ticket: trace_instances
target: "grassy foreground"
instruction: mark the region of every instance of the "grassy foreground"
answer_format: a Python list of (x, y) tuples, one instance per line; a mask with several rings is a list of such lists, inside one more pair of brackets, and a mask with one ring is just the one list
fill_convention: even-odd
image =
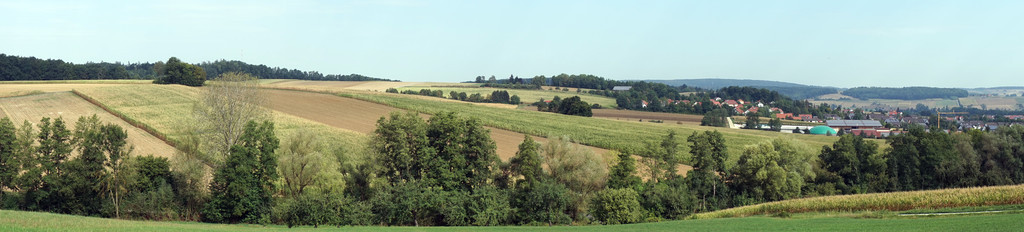
[(787, 200), (733, 208), (694, 215), (693, 217), (701, 219), (711, 218), (738, 217), (784, 213), (827, 212), (870, 211), (901, 211), (917, 209), (929, 209), (986, 206), (1024, 204), (1024, 185), (1012, 185), (1008, 186), (1000, 186), (946, 189), (934, 190), (884, 193), (829, 196)]
[(311, 227), (289, 228), (282, 226), (237, 225), (184, 222), (133, 221), (33, 212), (0, 210), (0, 231), (188, 231), (299, 231), (322, 230), (357, 231), (582, 231), (591, 232), (614, 231), (792, 231), (989, 231), (1010, 231), (1019, 230), (1024, 224), (1021, 214), (990, 214), (982, 215), (876, 219), (858, 218), (830, 215), (811, 215), (807, 217), (781, 218), (758, 217), (689, 220), (623, 225), (599, 226), (558, 226), (552, 227), (512, 226), (490, 227), (323, 227), (316, 229)]

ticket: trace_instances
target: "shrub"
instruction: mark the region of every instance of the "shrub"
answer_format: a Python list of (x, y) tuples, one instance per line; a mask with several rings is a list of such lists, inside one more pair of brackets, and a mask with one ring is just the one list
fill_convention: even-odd
[(597, 192), (592, 199), (590, 209), (596, 220), (602, 221), (606, 224), (627, 224), (640, 222), (643, 217), (642, 209), (638, 200), (639, 196), (633, 189), (607, 189)]

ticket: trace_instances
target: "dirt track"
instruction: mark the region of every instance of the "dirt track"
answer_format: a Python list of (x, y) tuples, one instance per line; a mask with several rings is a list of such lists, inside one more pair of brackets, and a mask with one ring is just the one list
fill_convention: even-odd
[[(266, 93), (270, 101), (270, 107), (278, 111), (326, 124), (331, 126), (369, 134), (375, 129), (377, 120), (395, 111), (405, 112), (403, 110), (375, 103), (348, 98), (325, 94), (297, 91), (266, 89)], [(523, 141), (524, 135), (520, 133), (491, 127), (487, 127), (491, 132), (491, 136), (497, 145), (497, 154), (503, 160), (507, 160), (513, 156), (518, 149), (518, 145)], [(587, 146), (597, 153), (602, 155), (608, 152), (608, 150)], [(532, 136), (534, 140), (543, 143), (548, 141), (544, 138)]]

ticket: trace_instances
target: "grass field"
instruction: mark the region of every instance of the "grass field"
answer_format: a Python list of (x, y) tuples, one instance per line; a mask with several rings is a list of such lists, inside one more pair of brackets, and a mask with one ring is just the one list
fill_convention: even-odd
[(466, 92), (467, 95), (478, 93), (484, 96), (488, 96), (494, 91), (504, 90), (508, 91), (510, 95), (518, 95), (524, 104), (528, 104), (536, 102), (541, 99), (550, 100), (556, 95), (563, 99), (574, 96), (580, 96), (580, 99), (590, 104), (599, 104), (604, 107), (614, 108), (616, 106), (614, 98), (584, 93), (578, 93), (574, 91), (538, 90), (516, 89), (491, 88), (483, 87), (477, 87), (473, 88), (467, 87), (458, 88), (454, 87), (441, 87), (419, 86), (398, 87), (398, 91), (409, 90), (418, 91), (422, 89), (439, 90), (443, 91), (447, 99), (451, 91), (460, 92)]
[(1015, 97), (1001, 96), (997, 97), (987, 96), (970, 96), (972, 97), (960, 98), (960, 103), (966, 107), (975, 108), (981, 109), (983, 104), (985, 109), (995, 109), (1014, 110), (1018, 110), (1022, 109), (1017, 105), (1024, 102), (1024, 97)]
[(1024, 185), (1012, 185), (1010, 186), (1000, 186), (933, 190), (849, 195), (817, 197), (779, 201), (740, 207), (698, 214), (692, 217), (701, 219), (731, 217), (741, 217), (755, 215), (765, 215), (781, 213), (830, 212), (873, 211), (901, 211), (917, 209), (928, 209), (1004, 205), (1024, 204)]
[[(78, 91), (133, 119), (148, 125), (156, 130), (165, 134), (172, 140), (180, 138), (184, 132), (181, 125), (185, 125), (189, 122), (193, 103), (199, 94), (200, 88), (189, 87), (178, 85), (134, 85), (130, 86), (114, 86), (88, 89)], [(273, 118), (279, 138), (286, 138), (300, 131), (310, 131), (320, 136), (326, 141), (331, 141), (355, 151), (364, 147), (368, 138), (362, 133), (333, 127), (310, 120), (279, 112), (274, 112)]]
[[(452, 111), (481, 118), (486, 125), (532, 135), (542, 136), (551, 135), (568, 135), (576, 141), (583, 144), (609, 149), (631, 151), (639, 150), (647, 146), (643, 141), (660, 141), (672, 129), (680, 134), (679, 142), (686, 145), (685, 138), (695, 131), (717, 130), (723, 133), (729, 147), (731, 164), (735, 161), (744, 146), (779, 137), (791, 138), (803, 144), (811, 151), (816, 152), (824, 145), (830, 145), (836, 141), (836, 137), (790, 134), (762, 131), (743, 130), (675, 124), (620, 121), (609, 119), (572, 116), (543, 112), (483, 107), (475, 107), (471, 104), (433, 101), (400, 94), (375, 93), (362, 91), (344, 91), (339, 95), (370, 101), (419, 112), (432, 114), (441, 111)], [(688, 152), (688, 147), (683, 146), (683, 152)]]
[(128, 135), (127, 142), (135, 147), (132, 155), (152, 155), (162, 157), (169, 157), (176, 152), (174, 148), (150, 134), (107, 112), (70, 92), (55, 92), (53, 93), (44, 93), (27, 96), (0, 98), (0, 117), (10, 117), (16, 126), (21, 126), (23, 121), (28, 121), (34, 125), (38, 123), (44, 117), (56, 118), (61, 117), (66, 121), (69, 130), (73, 130), (75, 123), (79, 117), (96, 115), (103, 123), (112, 123), (120, 126), (126, 130)]
[(848, 215), (813, 214), (803, 215), (794, 215), (789, 218), (757, 217), (688, 220), (622, 225), (594, 226), (508, 226), (486, 227), (322, 227), (318, 229), (310, 227), (289, 228), (282, 226), (237, 225), (176, 222), (133, 221), (21, 211), (0, 210), (0, 230), (5, 231), (167, 231), (175, 232), (182, 231), (320, 231), (324, 230), (359, 231), (579, 231), (592, 232), (615, 231), (634, 231), (638, 232), (655, 231), (1017, 231), (1024, 226), (1021, 214), (993, 214), (957, 216), (894, 218), (864, 218), (856, 214)]

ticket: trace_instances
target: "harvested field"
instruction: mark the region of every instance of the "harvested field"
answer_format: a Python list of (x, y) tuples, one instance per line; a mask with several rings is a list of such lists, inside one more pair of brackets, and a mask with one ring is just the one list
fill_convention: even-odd
[[(191, 118), (192, 106), (203, 89), (178, 85), (139, 85), (125, 86), (86, 89), (79, 92), (94, 99), (112, 109), (128, 117), (145, 124), (166, 135), (171, 139), (179, 139), (184, 135), (182, 130)], [(279, 112), (274, 112), (275, 131), (281, 140), (286, 139), (300, 131), (308, 131), (320, 136), (323, 140), (344, 147), (353, 153), (359, 153), (365, 144), (365, 134), (330, 126), (291, 115)]]
[(593, 112), (594, 117), (633, 121), (642, 120), (648, 121), (651, 120), (661, 120), (666, 122), (664, 123), (676, 123), (683, 124), (700, 125), (700, 122), (703, 117), (702, 115), (680, 114), (675, 113), (651, 112), (610, 109), (594, 109)]
[(90, 103), (70, 92), (56, 92), (17, 97), (0, 98), (0, 109), (19, 127), (23, 121), (27, 120), (35, 125), (44, 117), (56, 118), (62, 117), (68, 125), (69, 130), (73, 130), (75, 123), (79, 117), (97, 115), (101, 121), (118, 125), (125, 129), (128, 133), (128, 143), (135, 147), (133, 155), (151, 155), (162, 157), (171, 157), (176, 150), (159, 139)]
[[(266, 92), (270, 101), (270, 107), (275, 110), (284, 113), (293, 115), (335, 127), (368, 134), (372, 133), (376, 127), (376, 123), (379, 118), (396, 111), (406, 111), (397, 108), (360, 100), (324, 94), (299, 91), (267, 89)], [(506, 160), (515, 155), (519, 145), (523, 140), (523, 134), (491, 127), (487, 128), (491, 130), (491, 136), (497, 145), (497, 152), (501, 159)], [(606, 154), (607, 150), (594, 147), (589, 147), (599, 154)], [(533, 136), (534, 140), (542, 143), (548, 141), (544, 138)]]
[(399, 88), (407, 86), (472, 86), (480, 84), (462, 83), (447, 83), (425, 82), (398, 82), (376, 81), (319, 81), (297, 80), (281, 80), (270, 79), (266, 80), (261, 80), (262, 84), (267, 87), (297, 89), (304, 89), (321, 91), (330, 90), (355, 90), (376, 91), (383, 92), (389, 88)]
[(100, 82), (92, 84), (82, 83), (65, 83), (51, 84), (48, 82), (40, 82), (36, 83), (30, 82), (0, 82), (0, 97), (6, 97), (19, 96), (42, 93), (59, 92), (66, 92), (75, 89), (83, 89), (103, 87), (124, 85), (126, 84)]

